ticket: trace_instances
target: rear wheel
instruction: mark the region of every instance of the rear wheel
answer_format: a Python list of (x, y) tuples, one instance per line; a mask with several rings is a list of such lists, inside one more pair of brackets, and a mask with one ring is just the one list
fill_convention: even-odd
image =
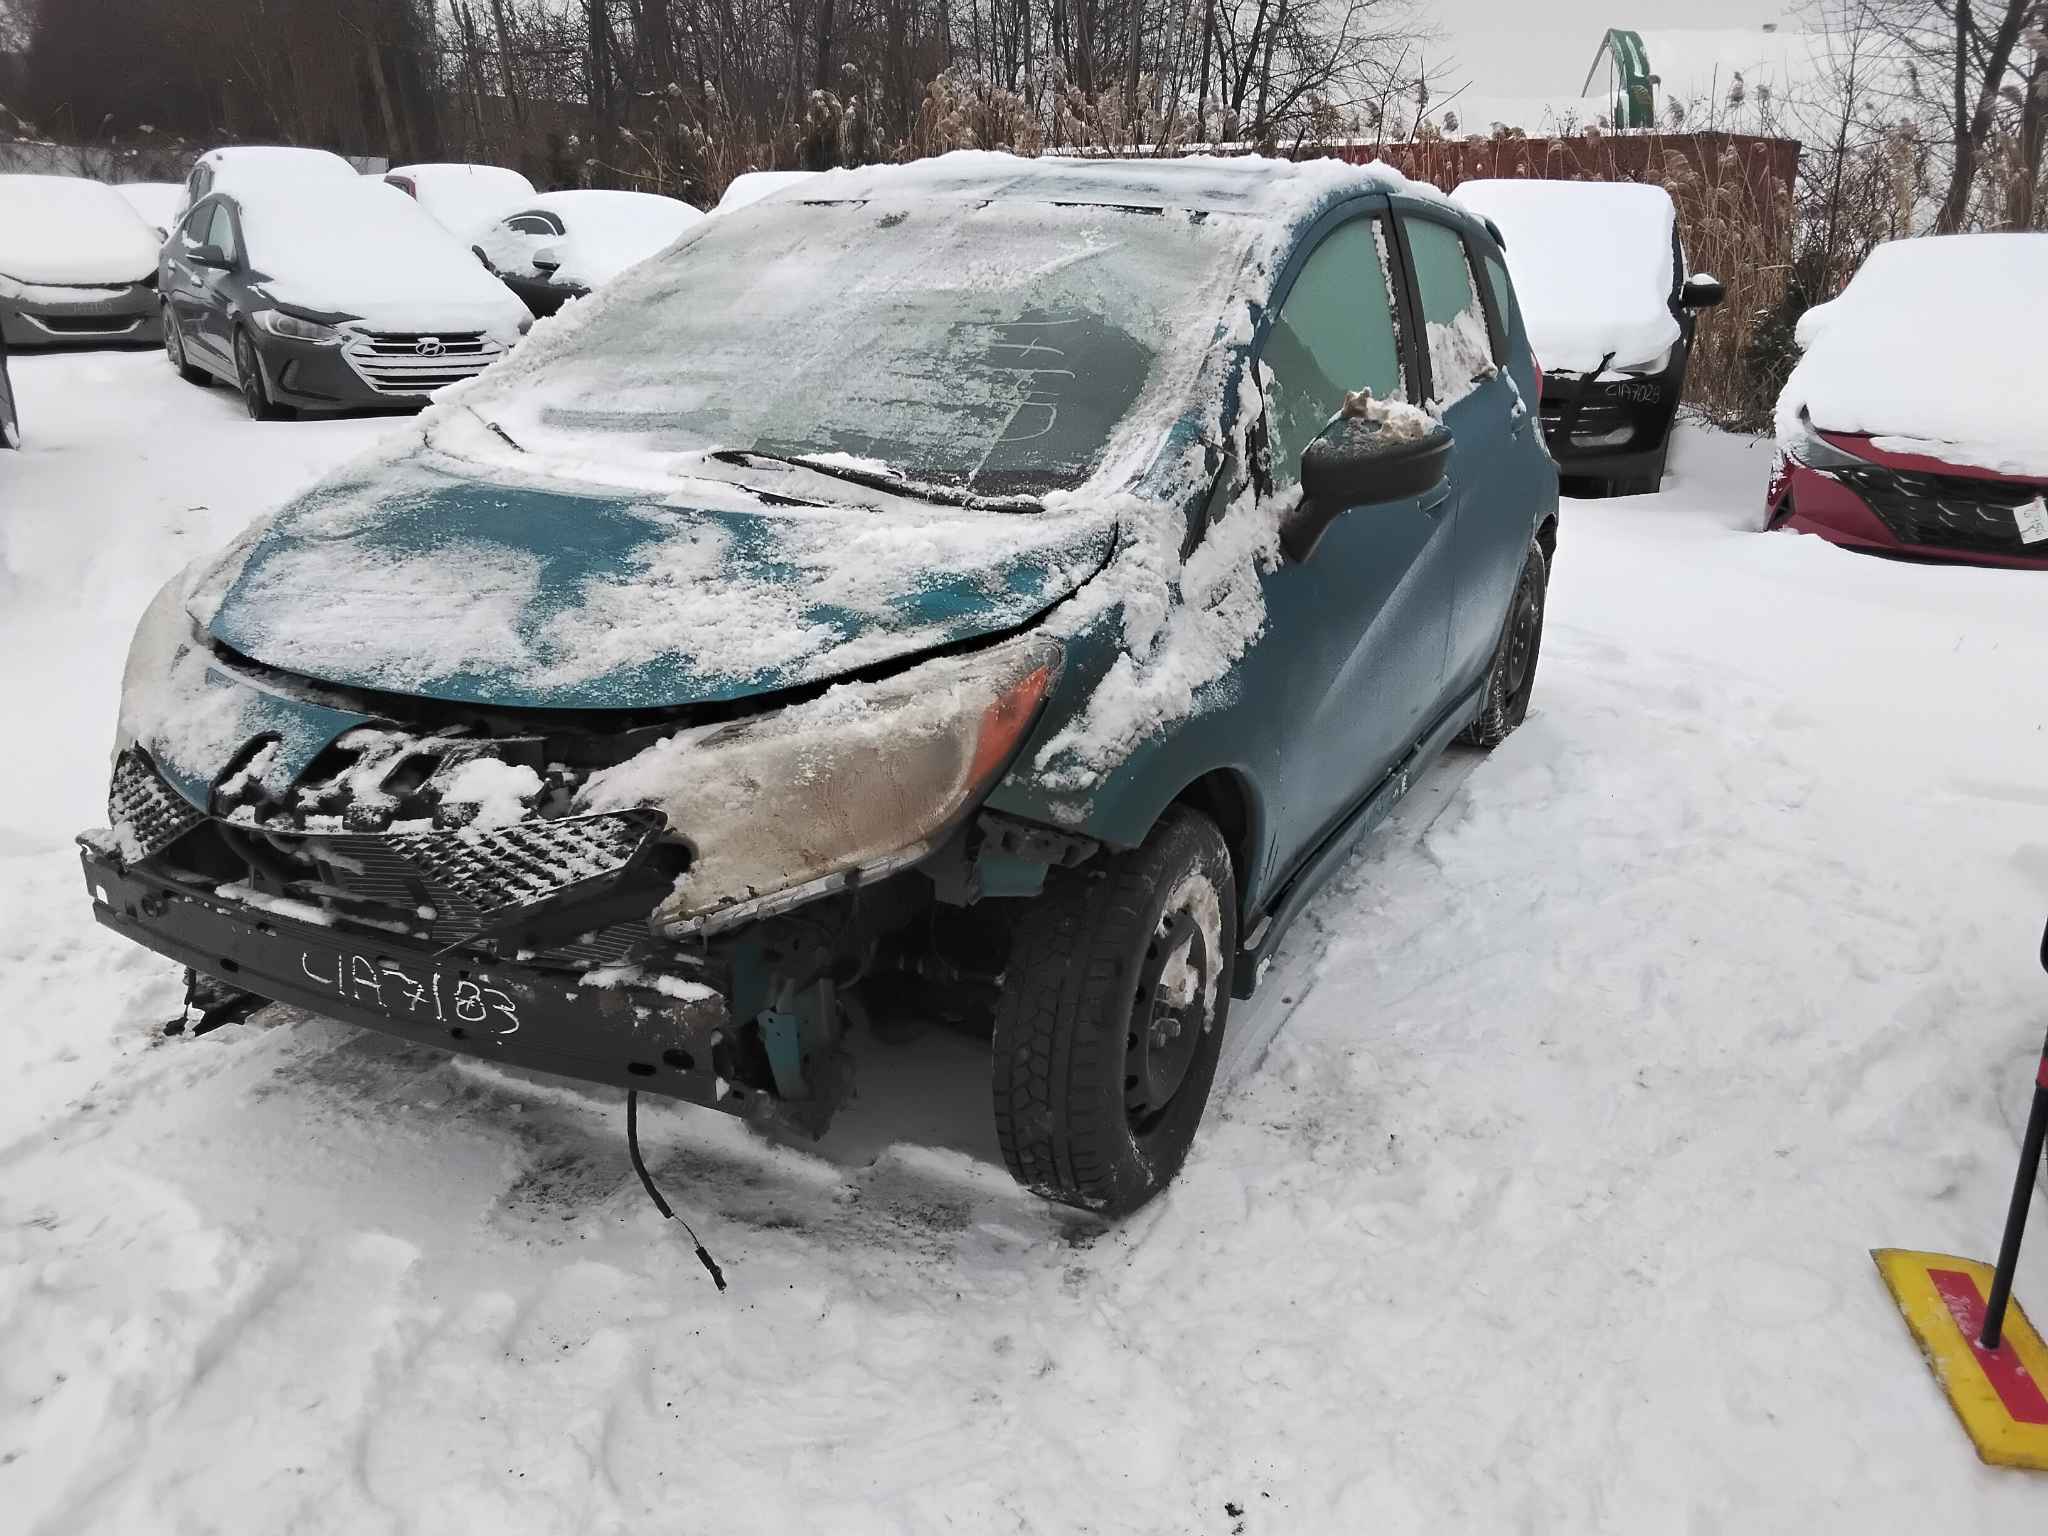
[(1166, 1187), (1185, 1159), (1213, 1083), (1228, 1008), (1237, 938), (1236, 892), (1229, 849), (1215, 824), (1196, 811), (1176, 806), (1164, 816), (1141, 847), (1072, 872), (1057, 872), (1015, 923), (993, 1040), (993, 1101), (998, 1135), (1009, 1170), (1019, 1182), (1048, 1198), (1115, 1216), (1134, 1211)]
[(1459, 740), (1484, 749), (1499, 745), (1526, 717), (1539, 659), (1547, 592), (1548, 562), (1540, 543), (1532, 537), (1488, 674), (1481, 711)]
[(254, 345), (246, 330), (236, 330), (234, 350), (238, 386), (251, 420), (263, 421), (289, 419), (292, 413), (288, 408), (279, 405), (271, 398)]
[(205, 370), (191, 364), (182, 331), (174, 311), (166, 303), (161, 310), (161, 330), (166, 357), (180, 378), (189, 383), (201, 385), (211, 385), (211, 377)]

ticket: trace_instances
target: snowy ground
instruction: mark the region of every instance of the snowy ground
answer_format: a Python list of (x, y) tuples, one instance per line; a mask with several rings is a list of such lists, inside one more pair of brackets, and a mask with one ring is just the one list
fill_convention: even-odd
[[(172, 968), (93, 929), (68, 838), (99, 818), (118, 672), (132, 618), (171, 568), (386, 428), (378, 420), (254, 426), (228, 392), (180, 385), (155, 355), (16, 359), (27, 453), (0, 459), (0, 624), (11, 726), (0, 785), (0, 1523), (25, 1532), (1496, 1532), (2042, 1531), (2048, 1485), (1979, 1466), (1887, 1300), (1865, 1250), (1895, 1243), (1987, 1255), (1994, 1246), (2048, 995), (2032, 955), (2048, 900), (2046, 591), (2039, 575), (1887, 564), (1794, 536), (1754, 534), (1767, 453), (1724, 437), (1689, 436), (1662, 498), (1567, 508), (1535, 715), (1498, 754), (1448, 760), (1296, 930), (1272, 991), (1233, 1019), (1228, 1081), (1175, 1191), (1121, 1230), (1098, 1232), (1013, 1192), (992, 1151), (979, 1053), (950, 1038), (867, 1052), (863, 1099), (823, 1149), (773, 1144), (716, 1115), (658, 1105), (645, 1116), (650, 1155), (734, 1281), (720, 1298), (630, 1177), (618, 1095), (516, 1078), (279, 1010), (198, 1040), (156, 1038), (179, 993)], [(2048, 1314), (2048, 1223), (2019, 1288)]]

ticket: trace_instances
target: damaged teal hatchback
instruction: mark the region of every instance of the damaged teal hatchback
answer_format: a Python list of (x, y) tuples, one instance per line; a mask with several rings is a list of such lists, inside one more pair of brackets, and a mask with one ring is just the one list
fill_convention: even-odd
[(1180, 1167), (1208, 1098), (1230, 999), (1249, 997), (1291, 916), (1447, 743), (1497, 744), (1528, 708), (1555, 537), (1556, 477), (1531, 413), (1538, 383), (1498, 245), (1481, 221), (1382, 169), (1248, 159), (1087, 163), (959, 154), (907, 167), (828, 173), (790, 197), (697, 225), (668, 251), (539, 327), (508, 361), (445, 394), (413, 426), (168, 584), (142, 620), (127, 666), (107, 828), (80, 840), (98, 920), (185, 965), (209, 1020), (275, 1000), (449, 1050), (820, 1130), (850, 1091), (844, 1037), (867, 1018), (940, 1017), (989, 1034), (998, 1139), (1017, 1179), (1051, 1198), (1119, 1214), (1155, 1195)]

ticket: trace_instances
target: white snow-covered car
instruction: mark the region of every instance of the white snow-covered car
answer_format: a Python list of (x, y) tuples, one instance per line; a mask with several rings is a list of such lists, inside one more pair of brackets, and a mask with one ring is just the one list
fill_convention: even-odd
[(1837, 543), (1920, 558), (2048, 569), (2048, 422), (2039, 334), (2048, 305), (2048, 233), (1997, 233), (1900, 240), (1878, 246), (1839, 297), (1806, 311), (1795, 333), (1803, 354), (1781, 395), (1775, 416), (1780, 458), (1768, 494), (1769, 525), (1813, 533)]
[(1499, 179), (1465, 182), (1452, 197), (1498, 230), (1543, 376), (1540, 407), (1544, 436), (1561, 474), (1584, 490), (1623, 494), (1655, 491), (1662, 480), (1673, 419), (1680, 404), (1698, 312), (1721, 303), (1725, 289), (1712, 275), (1688, 276), (1675, 205), (1663, 187), (1636, 183)]
[(0, 331), (12, 346), (29, 347), (96, 345), (112, 342), (155, 342), (158, 337), (155, 286), (157, 239), (113, 186), (85, 178), (47, 175), (0, 175)]
[(406, 194), (374, 178), (351, 176), (345, 183), (261, 184), (237, 192), (215, 191), (196, 204), (163, 248), (160, 269), (166, 354), (183, 377), (202, 384), (217, 376), (239, 388), (252, 418), (366, 407), (418, 407), (435, 390), (474, 376), (514, 345), (528, 320), (522, 306)]
[(568, 300), (589, 293), (628, 268), (666, 248), (704, 216), (696, 207), (675, 198), (630, 191), (586, 189), (552, 192), (536, 196), (476, 237), (474, 252), (537, 316), (553, 314)]
[(387, 172), (382, 179), (410, 195), (451, 234), (467, 241), (517, 207), (530, 201), (537, 195), (531, 182), (517, 171), (493, 165), (458, 163), (426, 163), (397, 167)]
[(730, 182), (711, 213), (728, 214), (811, 181), (821, 173), (810, 171), (754, 171), (740, 174)]
[(116, 184), (115, 189), (129, 204), (143, 221), (156, 232), (159, 241), (167, 237), (186, 204), (186, 191), (183, 184), (168, 182), (129, 182)]

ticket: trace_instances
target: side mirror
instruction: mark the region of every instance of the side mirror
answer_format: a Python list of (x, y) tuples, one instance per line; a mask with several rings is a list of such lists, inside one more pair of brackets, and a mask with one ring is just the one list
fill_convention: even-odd
[(534, 270), (544, 277), (550, 276), (561, 266), (561, 258), (557, 249), (551, 246), (538, 249), (530, 255), (529, 261)]
[(1303, 453), (1300, 465), (1301, 501), (1286, 518), (1280, 531), (1282, 550), (1296, 564), (1307, 560), (1334, 519), (1349, 508), (1386, 504), (1422, 495), (1443, 481), (1454, 437), (1447, 427), (1410, 408), (1370, 406), (1372, 414), (1339, 416)]
[(212, 245), (200, 245), (188, 251), (187, 258), (192, 265), (212, 269), (226, 271), (232, 269), (232, 264), (226, 255), (219, 247)]
[(1726, 294), (1725, 285), (1717, 278), (1709, 274), (1695, 274), (1687, 279), (1680, 293), (1680, 307), (1689, 310), (1701, 310), (1716, 307), (1724, 301)]

